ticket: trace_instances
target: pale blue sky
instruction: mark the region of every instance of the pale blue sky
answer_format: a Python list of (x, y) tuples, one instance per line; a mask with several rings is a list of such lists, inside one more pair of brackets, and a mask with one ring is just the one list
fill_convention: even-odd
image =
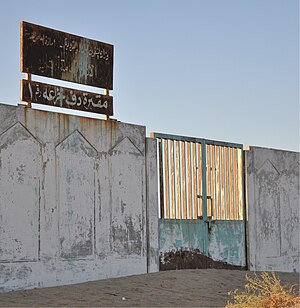
[(114, 89), (111, 93), (114, 98), (114, 117), (124, 122), (146, 125), (148, 133), (152, 131), (191, 136), (242, 143), (246, 146), (253, 145), (299, 151), (299, 2), (295, 0), (133, 0), (36, 1), (30, 0), (24, 1), (6, 0), (0, 2), (0, 35), (1, 39), (0, 60), (0, 102), (15, 104), (19, 101), (19, 80), (24, 76), (19, 71), (19, 22), (23, 20), (109, 43), (115, 46), (114, 63)]

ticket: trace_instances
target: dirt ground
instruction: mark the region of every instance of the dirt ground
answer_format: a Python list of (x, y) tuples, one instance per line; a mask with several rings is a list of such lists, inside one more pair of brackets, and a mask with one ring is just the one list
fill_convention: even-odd
[[(5, 293), (0, 293), (0, 307), (59, 307), (63, 306), (82, 307), (131, 307), (135, 306), (142, 307), (157, 307), (161, 306), (168, 307), (224, 307), (229, 299), (228, 292), (237, 288), (243, 291), (245, 283), (245, 277), (246, 273), (254, 275), (250, 272), (234, 270), (201, 269), (199, 270), (188, 270), (168, 271), (149, 274), (137, 275), (121, 278), (117, 278), (71, 285)], [(276, 273), (284, 283), (296, 284), (299, 286), (299, 274), (293, 273)]]

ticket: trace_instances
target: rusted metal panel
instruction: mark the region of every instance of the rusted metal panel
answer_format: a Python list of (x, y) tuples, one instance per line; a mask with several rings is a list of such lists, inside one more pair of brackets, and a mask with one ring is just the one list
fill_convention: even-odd
[(234, 181), (233, 164), (233, 149), (231, 148), (229, 148), (229, 160), (230, 170), (229, 168), (230, 174), (230, 197), (229, 195), (230, 199), (231, 215), (230, 219), (237, 219), (235, 213), (235, 205), (233, 200), (234, 200), (233, 196), (233, 192), (234, 186), (233, 187)]
[(217, 207), (216, 219), (219, 220), (221, 219), (221, 199), (220, 182), (221, 184), (220, 175), (220, 146), (216, 146), (216, 209)]
[(185, 146), (185, 142), (181, 142), (181, 169), (182, 167), (181, 173), (182, 191), (182, 219), (187, 219), (187, 203), (186, 198), (187, 194), (186, 173), (186, 167), (185, 165), (186, 161)]
[(243, 219), (243, 181), (242, 182), (243, 174), (243, 160), (242, 158), (243, 154), (242, 150), (239, 149), (238, 152), (238, 190), (238, 197), (239, 215), (239, 219)]
[(159, 179), (160, 197), (160, 218), (164, 217), (165, 213), (164, 206), (164, 177), (163, 158), (163, 143), (162, 139), (158, 139), (158, 144), (159, 152), (158, 150), (159, 156)]
[[(202, 155), (201, 150), (202, 152), (201, 144), (198, 143), (197, 145), (198, 149), (197, 159), (198, 163), (198, 195), (202, 195)], [(203, 216), (202, 205), (202, 198), (198, 198), (198, 207), (197, 218)]]
[[(240, 201), (233, 203), (235, 182), (242, 182), (243, 178), (239, 176), (240, 170), (238, 160), (234, 169), (234, 149), (242, 152), (242, 146), (230, 143), (214, 142), (201, 139), (154, 133), (154, 138), (162, 139), (164, 143), (160, 151), (160, 161), (163, 170), (165, 202), (169, 202), (159, 220), (159, 228), (160, 270), (187, 268), (205, 268), (209, 267), (220, 268), (234, 268), (245, 269), (246, 265), (245, 230), (245, 222), (243, 218), (235, 215), (235, 211), (240, 205)], [(241, 188), (237, 187), (238, 192)]]
[(175, 165), (174, 146), (174, 141), (172, 140), (170, 140), (170, 170), (171, 182), (170, 180), (171, 188), (170, 192), (171, 196), (170, 213), (170, 218), (174, 219), (176, 215), (175, 194), (175, 169), (174, 165)]
[(170, 209), (169, 190), (169, 163), (168, 140), (163, 140), (164, 152), (164, 181), (165, 187), (164, 185), (165, 199), (165, 218), (170, 218)]
[(192, 213), (192, 183), (191, 164), (191, 144), (189, 141), (187, 144), (187, 183), (188, 187), (187, 191), (188, 197), (188, 208), (187, 217), (188, 219), (192, 219), (193, 218)]
[(215, 219), (216, 219), (216, 205), (215, 188), (216, 179), (215, 176), (215, 146), (213, 145), (211, 145), (211, 195), (212, 213), (212, 218)]
[(233, 157), (234, 163), (234, 200), (236, 215), (237, 219), (239, 219), (239, 206), (236, 206), (237, 203), (238, 205), (238, 179), (237, 166), (237, 162), (238, 150), (236, 149), (234, 149), (234, 153)]
[(164, 145), (162, 165), (164, 169), (164, 177), (168, 176), (167, 182), (164, 186), (165, 196), (168, 200), (168, 209), (170, 212), (169, 216), (162, 215), (161, 218), (182, 219), (205, 219), (204, 210), (211, 220), (242, 220), (243, 216), (242, 173), (242, 163), (238, 157), (238, 153), (242, 153), (242, 146), (235, 144), (207, 141), (208, 143), (203, 139), (191, 138), (188, 142), (188, 137), (160, 134), (156, 134), (156, 138), (163, 135)]
[(108, 115), (110, 116), (113, 115), (113, 97), (106, 95), (78, 90), (37, 82), (26, 80), (21, 80), (21, 100), (30, 103), (34, 103), (66, 108), (76, 110), (85, 111)]
[(60, 31), (22, 21), (21, 24), (21, 61), (20, 65), (21, 72), (33, 74), (67, 81), (112, 90), (113, 88), (113, 45), (89, 39)]
[(220, 200), (221, 200), (220, 204), (221, 208), (221, 219), (226, 219), (225, 199), (225, 184), (224, 165), (224, 147), (221, 147), (220, 150), (220, 186), (221, 196)]
[(175, 167), (176, 173), (176, 219), (180, 219), (182, 217), (181, 202), (181, 190), (180, 171), (180, 162), (181, 164), (180, 157), (180, 145), (179, 141), (176, 141), (176, 163)]
[(198, 213), (198, 207), (197, 188), (197, 162), (196, 147), (196, 143), (192, 143), (192, 153), (193, 161), (192, 165), (193, 171), (193, 208), (193, 219), (197, 219)]
[(229, 168), (228, 164), (229, 162), (228, 147), (226, 147), (224, 148), (225, 152), (225, 159), (224, 163), (225, 173), (225, 200), (226, 214), (226, 218), (224, 219), (229, 220), (230, 218), (230, 212), (229, 195)]

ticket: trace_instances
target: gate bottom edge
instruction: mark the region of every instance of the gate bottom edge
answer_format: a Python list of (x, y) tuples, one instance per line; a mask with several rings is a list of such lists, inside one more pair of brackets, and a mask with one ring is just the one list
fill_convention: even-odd
[(187, 269), (206, 269), (210, 268), (217, 269), (246, 270), (246, 266), (233, 265), (223, 261), (216, 261), (200, 252), (201, 251), (196, 249), (194, 250), (182, 250), (165, 252), (160, 254), (159, 267), (160, 271), (172, 270)]

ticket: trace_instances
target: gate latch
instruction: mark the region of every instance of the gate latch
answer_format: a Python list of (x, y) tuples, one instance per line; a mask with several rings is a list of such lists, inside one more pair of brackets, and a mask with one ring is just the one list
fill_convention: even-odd
[(208, 228), (208, 232), (210, 233), (212, 228), (212, 223), (211, 225), (212, 221), (212, 216), (207, 216), (207, 220), (206, 218), (205, 223), (207, 223)]

